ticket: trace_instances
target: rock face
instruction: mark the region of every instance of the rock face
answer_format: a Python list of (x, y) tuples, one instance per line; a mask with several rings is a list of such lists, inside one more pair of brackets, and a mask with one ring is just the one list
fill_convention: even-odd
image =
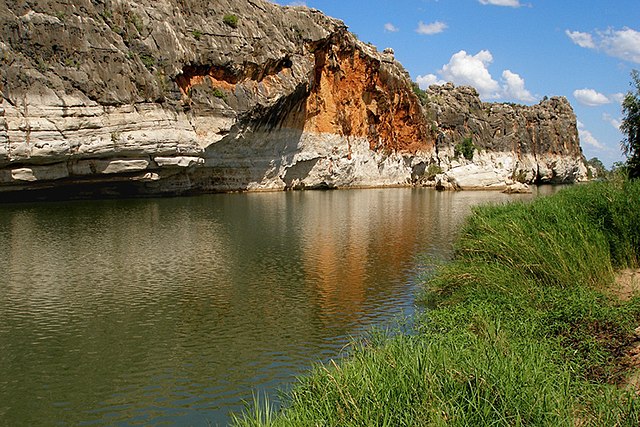
[[(5, 196), (45, 197), (55, 193), (78, 195), (184, 194), (189, 192), (383, 186), (419, 184), (468, 188), (505, 186), (511, 182), (568, 182), (586, 177), (573, 112), (565, 98), (553, 98), (533, 107), (481, 103), (473, 88), (431, 87), (425, 95), (415, 91), (409, 77), (389, 48), (382, 53), (356, 39), (342, 22), (303, 7), (281, 7), (264, 0), (223, 0), (212, 3), (202, 0), (75, 0), (72, 5), (56, 0), (0, 2), (0, 46), (2, 103), (0, 107), (0, 190)], [(470, 161), (460, 156), (455, 147), (469, 137), (476, 148)]]
[[(526, 183), (554, 183), (573, 182), (587, 178), (587, 170), (579, 143), (575, 113), (565, 97), (546, 98), (537, 105), (530, 106), (481, 102), (476, 90), (470, 87), (455, 87), (451, 84), (440, 86), (431, 86), (427, 91), (428, 116), (438, 133), (436, 148), (440, 167), (447, 172), (445, 177), (454, 187), (467, 188), (505, 188), (515, 182)], [(456, 147), (467, 142), (473, 149), (471, 156), (456, 155)]]

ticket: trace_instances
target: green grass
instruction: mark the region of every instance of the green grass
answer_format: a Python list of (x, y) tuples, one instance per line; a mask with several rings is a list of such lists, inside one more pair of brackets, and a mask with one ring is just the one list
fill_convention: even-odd
[(442, 266), (426, 283), (422, 303), (429, 308), (417, 317), (413, 334), (374, 334), (354, 345), (349, 357), (338, 364), (316, 367), (287, 394), (283, 411), (274, 412), (267, 403), (256, 403), (254, 409), (236, 418), (236, 426), (305, 426), (513, 426), (640, 425), (640, 400), (619, 386), (623, 376), (622, 349), (633, 340), (633, 330), (640, 322), (640, 297), (623, 303), (605, 291), (612, 286), (614, 270), (637, 265), (640, 257), (640, 182), (615, 182), (576, 186), (535, 202), (476, 208), (456, 241), (454, 260)]

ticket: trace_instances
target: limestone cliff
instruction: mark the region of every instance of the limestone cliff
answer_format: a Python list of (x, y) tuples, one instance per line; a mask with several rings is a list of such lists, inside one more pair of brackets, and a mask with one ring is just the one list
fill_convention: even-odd
[[(388, 50), (382, 53), (356, 39), (340, 21), (303, 7), (281, 7), (264, 0), (222, 0), (211, 3), (203, 0), (14, 0), (0, 2), (0, 46), (2, 103), (0, 107), (0, 190), (5, 196), (46, 197), (56, 192), (71, 196), (96, 195), (181, 194), (190, 192), (435, 184), (431, 173), (437, 166), (440, 179), (464, 188), (464, 168), (496, 169), (495, 182), (504, 185), (506, 178), (532, 182), (577, 180), (584, 173), (573, 113), (566, 100), (552, 99), (532, 108), (481, 103), (472, 88), (434, 87), (427, 92), (428, 102), (419, 101), (407, 73)], [(470, 136), (477, 148), (472, 163), (460, 160), (454, 146)]]

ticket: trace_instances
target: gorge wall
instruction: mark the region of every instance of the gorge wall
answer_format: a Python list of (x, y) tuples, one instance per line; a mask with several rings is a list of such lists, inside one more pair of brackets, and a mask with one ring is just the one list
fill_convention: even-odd
[[(565, 98), (550, 98), (533, 107), (482, 103), (473, 88), (446, 85), (419, 92), (391, 51), (380, 52), (355, 38), (340, 21), (303, 7), (281, 7), (264, 0), (223, 0), (212, 3), (202, 0), (7, 0), (0, 2), (1, 41), (0, 168), (0, 197), (46, 197), (57, 193), (72, 196), (160, 194), (181, 194), (195, 192), (416, 185), (430, 185), (455, 188), (499, 188), (513, 182), (574, 182), (587, 176), (573, 112)], [(472, 159), (463, 157), (455, 147), (470, 141), (475, 148)]]

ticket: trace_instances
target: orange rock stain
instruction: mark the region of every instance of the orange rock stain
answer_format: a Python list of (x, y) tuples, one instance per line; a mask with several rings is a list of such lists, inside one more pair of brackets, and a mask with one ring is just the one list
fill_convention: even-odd
[[(419, 102), (405, 78), (393, 75), (380, 60), (365, 54), (349, 43), (338, 40), (313, 52), (315, 64), (306, 99), (302, 99), (300, 111), (290, 111), (280, 125), (302, 129), (307, 132), (336, 134), (347, 138), (352, 137), (368, 138), (370, 149), (377, 151), (402, 152), (430, 151), (434, 149), (435, 139), (428, 130)], [(261, 71), (248, 69), (244, 76), (235, 76), (218, 67), (186, 67), (182, 74), (176, 77), (176, 81), (184, 97), (188, 97), (193, 86), (209, 84), (214, 88), (230, 92), (235, 91), (237, 84), (269, 98), (274, 90), (282, 90), (281, 81), (292, 73), (291, 69), (280, 64), (270, 65)]]
[(356, 50), (350, 50), (334, 45), (327, 49), (315, 53), (316, 67), (312, 88), (306, 104), (307, 117), (304, 126), (305, 131), (319, 133), (332, 133), (350, 137), (365, 137), (369, 139), (371, 149), (376, 150), (408, 151), (427, 150), (434, 148), (435, 142), (428, 132), (418, 101), (409, 88), (396, 79), (384, 73), (379, 62), (362, 54)]

